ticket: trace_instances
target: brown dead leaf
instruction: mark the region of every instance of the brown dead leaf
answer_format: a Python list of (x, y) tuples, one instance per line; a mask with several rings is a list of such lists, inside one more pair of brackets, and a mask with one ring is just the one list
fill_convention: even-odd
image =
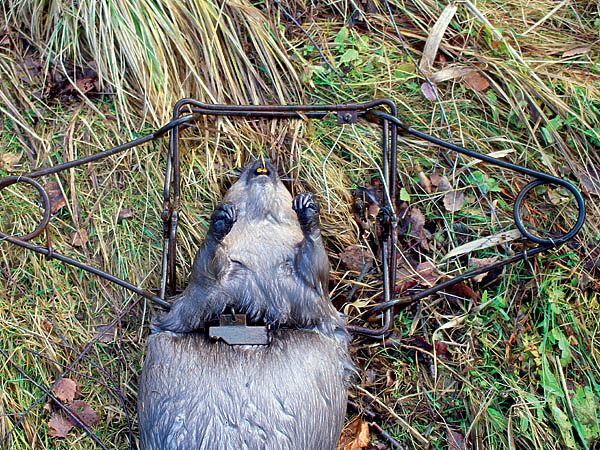
[(415, 268), (405, 265), (400, 266), (396, 271), (396, 286), (394, 293), (400, 293), (418, 284), (429, 287), (433, 287), (440, 277), (434, 265), (430, 262), (426, 262), (417, 265)]
[(440, 181), (437, 187), (438, 187), (438, 191), (442, 192), (444, 191), (448, 191), (452, 189), (452, 187), (447, 177), (445, 176), (441, 176), (440, 179)]
[(95, 79), (91, 77), (84, 77), (86, 78), (79, 79), (76, 81), (76, 85), (84, 94), (94, 89), (95, 87)]
[(419, 180), (419, 184), (423, 189), (426, 193), (431, 194), (432, 192), (432, 184), (427, 175), (422, 171), (418, 173)]
[(44, 331), (49, 334), (53, 329), (53, 325), (50, 321), (46, 320), (41, 324)]
[(448, 450), (467, 450), (463, 434), (449, 429), (447, 430)]
[(422, 247), (424, 249), (428, 251), (429, 247), (427, 240), (427, 234), (424, 228), (425, 221), (425, 217), (421, 211), (418, 208), (414, 207), (410, 209), (410, 214), (409, 221), (411, 225), (409, 236), (414, 238)]
[(65, 87), (57, 95), (61, 95), (69, 93), (76, 93), (80, 91), (84, 94), (96, 89), (96, 78), (89, 76), (91, 77), (86, 77), (77, 79), (74, 84), (67, 82)]
[(458, 299), (464, 299), (479, 300), (480, 296), (478, 292), (474, 291), (471, 287), (464, 282), (460, 282), (456, 284), (445, 289), (444, 295), (449, 301), (456, 304)]
[(442, 176), (435, 170), (429, 177), (430, 181), (433, 186), (438, 187), (440, 184), (442, 180)]
[(66, 206), (66, 200), (63, 194), (60, 186), (57, 181), (49, 181), (44, 187), (49, 197), (51, 209), (51, 215), (56, 214), (62, 207)]
[[(90, 427), (94, 425), (99, 419), (98, 415), (95, 412), (87, 403), (81, 400), (76, 400), (68, 407), (71, 411), (85, 426)], [(77, 424), (71, 419), (74, 426), (80, 426)]]
[(348, 246), (343, 253), (340, 254), (340, 259), (347, 269), (361, 272), (366, 263), (372, 260), (371, 254), (365, 249), (356, 245)]
[(56, 411), (52, 413), (52, 414), (48, 422), (48, 434), (51, 436), (61, 438), (66, 438), (67, 434), (73, 427), (69, 419), (65, 418), (63, 415)]
[(17, 155), (18, 154), (9, 153), (8, 152), (0, 154), (0, 168), (8, 172), (12, 172), (16, 167), (22, 157), (22, 153)]
[(464, 206), (465, 200), (465, 196), (463, 191), (451, 191), (444, 195), (443, 203), (447, 211), (451, 212), (451, 213), (459, 211)]
[(438, 356), (446, 357), (447, 358), (451, 356), (450, 352), (448, 350), (448, 344), (445, 342), (439, 341), (435, 341), (434, 346), (435, 351)]
[(358, 416), (343, 429), (342, 434), (335, 450), (359, 450), (367, 448), (369, 444), (369, 428), (368, 423), (364, 421)]
[(393, 386), (395, 382), (396, 378), (396, 373), (394, 370), (390, 369), (389, 368), (386, 372), (386, 388), (389, 388)]
[(586, 45), (588, 46), (581, 46), (573, 48), (568, 50), (563, 53), (562, 57), (565, 58), (578, 55), (586, 54), (590, 52), (592, 46), (590, 45)]
[(57, 399), (64, 403), (71, 404), (74, 400), (77, 394), (78, 390), (78, 385), (76, 381), (69, 378), (61, 378), (55, 385), (52, 390)]
[(434, 84), (432, 83), (425, 82), (421, 84), (421, 91), (425, 97), (426, 98), (431, 101), (435, 101), (436, 99), (436, 94), (435, 92), (436, 88)]
[(117, 222), (119, 224), (125, 219), (133, 217), (134, 215), (130, 207), (127, 208), (124, 208), (120, 210), (118, 215)]
[(71, 243), (73, 246), (82, 247), (88, 242), (88, 235), (85, 229), (81, 229), (81, 230), (76, 231), (71, 234)]
[(435, 267), (432, 262), (425, 262), (420, 264), (416, 268), (416, 279), (417, 283), (426, 286), (430, 287), (434, 286), (439, 278), (439, 276)]
[(467, 85), (468, 86), (475, 91), (482, 92), (486, 90), (490, 87), (490, 84), (486, 77), (480, 72), (472, 72), (464, 76), (464, 80)]
[[(495, 255), (494, 257), (484, 258), (473, 258), (475, 257), (470, 258), (470, 263), (471, 269), (475, 269), (487, 266), (494, 263), (498, 261), (500, 257)], [(473, 277), (474, 282), (480, 283), (485, 277), (489, 272), (486, 272)]]
[(576, 172), (581, 182), (581, 186), (586, 194), (591, 195), (595, 195), (600, 196), (600, 172), (595, 167), (589, 166), (586, 171), (581, 170)]
[(97, 327), (96, 332), (96, 336), (99, 342), (104, 343), (108, 343), (114, 340), (115, 329), (114, 325), (102, 325)]
[(374, 204), (370, 204), (368, 208), (368, 218), (372, 220), (375, 219), (380, 209), (380, 208), (377, 204), (373, 203)]

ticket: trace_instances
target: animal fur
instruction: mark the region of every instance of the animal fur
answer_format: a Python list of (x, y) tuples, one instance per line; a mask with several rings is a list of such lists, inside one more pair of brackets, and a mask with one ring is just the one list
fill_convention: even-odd
[[(180, 297), (175, 300), (171, 310), (153, 325), (139, 388), (138, 409), (142, 450), (257, 449), (334, 449), (342, 429), (347, 399), (347, 382), (351, 364), (347, 351), (348, 337), (343, 320), (328, 299), (329, 264), (320, 234), (318, 206), (310, 194), (301, 194), (293, 199), (278, 177), (275, 168), (268, 163), (253, 161), (245, 169), (241, 177), (227, 192), (222, 203), (213, 214), (209, 231), (195, 258), (189, 285)], [(249, 321), (264, 323), (272, 327), (269, 346), (230, 346), (222, 342), (213, 342), (207, 336), (205, 328), (231, 309), (246, 314)]]

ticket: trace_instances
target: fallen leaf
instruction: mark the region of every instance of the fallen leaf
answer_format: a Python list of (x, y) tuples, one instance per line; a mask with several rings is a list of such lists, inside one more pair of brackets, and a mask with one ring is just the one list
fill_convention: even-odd
[(393, 386), (395, 382), (396, 374), (395, 370), (389, 369), (386, 372), (386, 388), (389, 388)]
[(423, 171), (422, 171), (418, 173), (419, 180), (419, 184), (423, 189), (426, 193), (431, 194), (432, 192), (432, 184), (429, 178)]
[(117, 220), (117, 224), (118, 222), (119, 224), (125, 219), (133, 217), (134, 215), (131, 209), (129, 208), (124, 208), (119, 211), (119, 212)]
[(448, 450), (466, 450), (467, 448), (465, 444), (464, 438), (463, 434), (452, 430), (447, 429)]
[(85, 78), (79, 79), (76, 81), (76, 85), (84, 94), (94, 89), (95, 87), (95, 80), (91, 77), (87, 77)]
[(467, 243), (457, 247), (452, 250), (442, 258), (442, 261), (458, 256), (478, 250), (480, 250), (515, 240), (521, 238), (522, 235), (518, 229), (514, 229), (481, 238)]
[(440, 277), (440, 276), (435, 267), (431, 262), (425, 262), (420, 264), (419, 264), (414, 268), (409, 265), (404, 264), (397, 268), (396, 273), (396, 280), (394, 293), (398, 294), (418, 284), (429, 287), (433, 287)]
[(588, 46), (581, 46), (570, 49), (564, 52), (562, 56), (564, 58), (573, 56), (578, 55), (585, 54), (589, 53), (591, 49), (591, 45), (586, 45)]
[[(495, 255), (494, 257), (484, 258), (470, 258), (471, 269), (475, 269), (487, 266), (494, 263), (498, 261), (500, 257)], [(488, 272), (487, 271), (472, 278), (474, 281), (479, 283), (484, 279)]]
[(435, 170), (429, 177), (430, 181), (433, 186), (438, 187), (442, 181), (442, 176)]
[(357, 271), (359, 272), (362, 271), (366, 263), (372, 261), (371, 253), (362, 247), (355, 245), (351, 246), (348, 246), (343, 253), (340, 254), (340, 259), (347, 269)]
[(458, 299), (464, 299), (479, 300), (480, 296), (478, 292), (475, 291), (464, 282), (460, 282), (456, 284), (445, 289), (443, 295), (450, 301), (456, 304)]
[(600, 196), (600, 172), (595, 167), (589, 166), (586, 171), (577, 171), (577, 175), (580, 179), (583, 191), (589, 195), (595, 195)]
[(448, 191), (452, 189), (452, 187), (447, 177), (446, 176), (442, 176), (440, 182), (438, 186), (438, 191)]
[(74, 246), (81, 247), (85, 245), (88, 241), (88, 236), (86, 230), (82, 229), (77, 231), (76, 231), (71, 234), (71, 244)]
[(44, 187), (49, 197), (50, 203), (50, 211), (52, 215), (56, 214), (62, 207), (66, 206), (66, 200), (63, 194), (60, 186), (57, 181), (49, 181)]
[(409, 232), (409, 236), (413, 237), (425, 250), (429, 251), (429, 246), (428, 244), (424, 227), (425, 221), (425, 217), (421, 211), (417, 208), (412, 207), (410, 211), (410, 215), (409, 220), (411, 227)]
[(49, 334), (53, 329), (53, 325), (50, 321), (46, 320), (42, 322), (42, 328)]
[(15, 154), (6, 152), (0, 155), (0, 169), (10, 172), (14, 170), (19, 162), (23, 154)]
[(425, 97), (426, 98), (431, 101), (435, 101), (436, 99), (436, 94), (435, 92), (436, 88), (434, 84), (432, 83), (425, 82), (421, 84), (421, 91)]
[(80, 91), (85, 94), (91, 91), (96, 87), (96, 83), (94, 77), (86, 77), (82, 78), (78, 78), (74, 85), (70, 82), (67, 82), (67, 84), (57, 95), (62, 95), (68, 93), (76, 92)]
[(77, 394), (78, 389), (78, 385), (76, 381), (69, 378), (60, 378), (52, 390), (57, 399), (64, 403), (71, 404), (74, 400)]
[(115, 332), (115, 328), (114, 325), (102, 325), (97, 327), (96, 332), (96, 336), (99, 342), (104, 343), (108, 343), (113, 341)]
[(439, 341), (435, 341), (434, 346), (435, 351), (438, 356), (446, 357), (447, 358), (451, 356), (450, 352), (448, 350), (448, 344), (445, 342)]
[[(71, 411), (84, 425), (88, 427), (92, 426), (99, 420), (98, 416), (92, 408), (85, 402), (81, 400), (76, 400), (68, 407)], [(80, 426), (76, 423), (71, 419), (74, 426)]]
[(466, 65), (457, 65), (455, 64), (449, 67), (446, 67), (430, 75), (430, 80), (436, 83), (441, 83), (450, 80), (452, 80), (463, 77), (475, 71), (472, 66)]
[(369, 428), (368, 423), (364, 421), (358, 416), (343, 429), (342, 434), (335, 450), (358, 450), (365, 449), (369, 444)]
[(437, 53), (442, 39), (449, 24), (456, 13), (458, 6), (451, 2), (445, 8), (442, 12), (434, 25), (429, 32), (423, 51), (420, 63), (421, 70), (423, 70), (426, 74), (430, 74)]
[(368, 208), (368, 218), (371, 219), (375, 219), (380, 209), (380, 207), (376, 204), (372, 203), (374, 204), (370, 204)]
[(465, 75), (463, 79), (468, 86), (475, 91), (482, 92), (488, 89), (490, 86), (488, 79), (479, 72), (472, 72), (466, 75)]
[(52, 414), (48, 422), (48, 428), (49, 426), (48, 434), (51, 436), (61, 438), (65, 438), (67, 434), (73, 427), (69, 419), (66, 418), (61, 414), (55, 411)]
[(420, 264), (416, 268), (416, 279), (419, 284), (430, 287), (434, 286), (439, 278), (435, 266), (430, 262), (425, 262)]
[(463, 191), (451, 191), (444, 195), (443, 203), (447, 211), (451, 212), (451, 213), (459, 211), (464, 206), (465, 200), (465, 196)]

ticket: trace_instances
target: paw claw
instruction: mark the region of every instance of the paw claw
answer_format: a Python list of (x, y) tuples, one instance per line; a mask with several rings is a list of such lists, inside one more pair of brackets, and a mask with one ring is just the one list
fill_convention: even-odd
[(301, 193), (295, 197), (292, 204), (292, 208), (296, 213), (301, 227), (304, 233), (309, 233), (318, 227), (319, 215), (319, 206), (312, 193), (306, 192), (308, 193)]
[(233, 225), (237, 220), (237, 208), (232, 204), (226, 203), (215, 209), (211, 218), (211, 231), (216, 239), (220, 241), (230, 232)]

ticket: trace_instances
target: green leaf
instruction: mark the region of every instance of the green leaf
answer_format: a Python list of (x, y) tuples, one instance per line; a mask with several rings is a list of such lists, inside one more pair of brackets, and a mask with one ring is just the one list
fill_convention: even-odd
[(342, 27), (334, 39), (334, 43), (339, 45), (343, 45), (349, 42), (349, 31), (347, 27)]
[(353, 49), (349, 49), (341, 56), (340, 60), (340, 64), (346, 64), (356, 60), (360, 57), (357, 51)]
[(598, 420), (598, 402), (593, 393), (592, 388), (586, 385), (584, 389), (582, 386), (578, 385), (574, 396), (572, 400), (574, 419), (581, 424), (580, 430), (582, 431), (583, 437), (586, 441), (600, 437), (600, 426)]
[(549, 393), (560, 397), (564, 397), (564, 394), (556, 378), (550, 369), (548, 368), (549, 364), (545, 355), (544, 358), (544, 363), (542, 366), (542, 383), (547, 397)]
[(561, 364), (564, 366), (568, 364), (572, 361), (572, 355), (567, 337), (561, 332), (558, 338), (558, 345), (561, 352)]
[(567, 415), (560, 408), (556, 403), (556, 399), (552, 397), (549, 402), (551, 411), (554, 419), (561, 432), (565, 445), (569, 448), (576, 448), (576, 444), (573, 435), (572, 429), (572, 425)]
[(400, 193), (400, 200), (408, 202), (410, 202), (410, 195), (406, 189), (405, 188), (401, 188)]

